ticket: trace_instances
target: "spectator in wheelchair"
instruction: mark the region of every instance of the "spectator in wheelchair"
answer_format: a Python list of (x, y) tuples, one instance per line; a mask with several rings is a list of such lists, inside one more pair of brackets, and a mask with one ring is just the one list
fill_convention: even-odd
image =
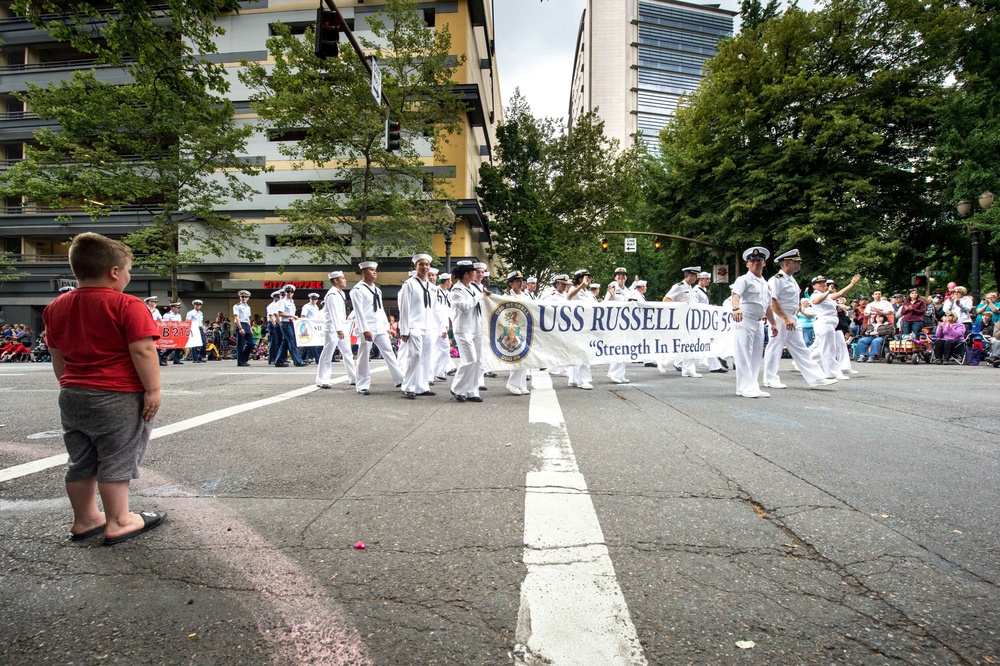
[(893, 324), (889, 322), (887, 314), (883, 312), (876, 312), (873, 320), (869, 323), (856, 343), (855, 352), (857, 362), (871, 362), (880, 357), (886, 338), (894, 335), (895, 331)]
[(918, 338), (924, 326), (924, 315), (927, 308), (927, 304), (919, 294), (918, 289), (911, 289), (901, 305), (899, 311), (900, 316), (899, 321), (900, 332), (903, 336), (911, 334), (916, 338)]
[(957, 322), (957, 313), (950, 311), (945, 313), (944, 318), (935, 331), (934, 352), (935, 364), (954, 363), (951, 358), (956, 346), (964, 342), (966, 332), (965, 325)]

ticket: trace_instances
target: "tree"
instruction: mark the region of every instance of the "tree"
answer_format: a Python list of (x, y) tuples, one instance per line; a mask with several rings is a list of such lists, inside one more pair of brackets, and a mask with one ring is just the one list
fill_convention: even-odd
[[(361, 260), (408, 251), (429, 249), (432, 232), (443, 230), (442, 205), (434, 199), (444, 199), (444, 176), (425, 165), (423, 156), (429, 149), (439, 165), (443, 160), (441, 149), (449, 136), (460, 131), (458, 120), (464, 107), (452, 88), (451, 75), (465, 60), (450, 55), (451, 35), (446, 26), (429, 29), (413, 0), (389, 0), (380, 13), (366, 17), (374, 39), (358, 38), (361, 44), (376, 60), (382, 74), (382, 90), (389, 103), (388, 110), (375, 102), (371, 94), (369, 74), (353, 49), (341, 47), (339, 59), (321, 59), (314, 56), (311, 30), (302, 39), (279, 24), (268, 44), (274, 67), (248, 63), (240, 78), (257, 92), (252, 103), (267, 132), (297, 139), (281, 146), (282, 152), (297, 161), (295, 169), (332, 167), (333, 179), (321, 180), (314, 175), (311, 194), (279, 212), (289, 226), (283, 242), (317, 262), (348, 262), (359, 255)], [(402, 144), (399, 152), (385, 150), (386, 116), (402, 124)]]
[(592, 271), (604, 269), (617, 259), (601, 254), (599, 242), (602, 231), (623, 229), (638, 205), (641, 192), (639, 177), (639, 147), (622, 150), (618, 141), (605, 136), (603, 123), (595, 113), (584, 114), (570, 132), (559, 132), (555, 120), (535, 118), (519, 90), (515, 90), (505, 114), (505, 122), (497, 128), (497, 164), (483, 164), (480, 168), (480, 183), (477, 189), (485, 212), (490, 215), (492, 236), (496, 253), (504, 264), (545, 280), (551, 274), (586, 267)]
[(14, 281), (25, 275), (25, 272), (16, 271), (14, 267), (11, 255), (5, 252), (0, 252), (0, 287), (5, 282)]
[(936, 231), (940, 225), (938, 195), (924, 170), (930, 151), (935, 111), (954, 60), (952, 35), (962, 27), (965, 14), (941, 0), (922, 4), (911, 0), (832, 0), (819, 11), (805, 12), (794, 6), (768, 20), (765, 8), (745, 8), (754, 16), (737, 36), (721, 44), (718, 55), (707, 64), (706, 79), (678, 112), (676, 121), (662, 132), (662, 157), (651, 180), (652, 224), (663, 230), (740, 248), (761, 243), (773, 249), (800, 248), (816, 268), (841, 275), (858, 270), (892, 281), (941, 254)]
[(238, 3), (231, 0), (167, 1), (165, 10), (131, 0), (114, 2), (112, 14), (91, 3), (76, 3), (72, 15), (51, 13), (63, 11), (56, 3), (19, 0), (12, 9), (82, 52), (92, 54), (100, 63), (124, 68), (132, 81), (121, 85), (100, 81), (93, 72), (76, 72), (72, 79), (42, 87), (31, 85), (21, 97), (41, 118), (56, 120), (60, 128), (35, 132), (35, 145), (26, 145), (25, 159), (8, 172), (4, 192), (55, 209), (78, 205), (95, 219), (126, 208), (149, 212), (150, 223), (122, 238), (136, 252), (136, 264), (171, 278), (171, 297), (177, 299), (179, 273), (184, 266), (200, 261), (204, 256), (236, 252), (242, 259), (257, 260), (263, 255), (248, 243), (256, 243), (255, 228), (215, 211), (222, 202), (245, 199), (254, 192), (239, 176), (259, 174), (260, 168), (245, 160), (246, 140), (254, 128), (233, 124), (234, 105), (223, 96), (229, 88), (223, 68), (202, 56), (215, 51), (214, 39), (221, 31), (211, 20), (222, 11), (236, 11)]

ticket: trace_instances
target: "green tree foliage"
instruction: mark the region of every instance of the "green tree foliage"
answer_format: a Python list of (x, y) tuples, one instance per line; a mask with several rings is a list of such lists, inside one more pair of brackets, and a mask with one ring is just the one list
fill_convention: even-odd
[(245, 161), (245, 146), (252, 127), (237, 127), (232, 121), (235, 106), (223, 96), (229, 88), (222, 66), (208, 62), (202, 55), (215, 51), (214, 39), (221, 31), (211, 20), (221, 12), (238, 9), (238, 3), (230, 0), (167, 0), (165, 9), (155, 9), (147, 3), (127, 1), (112, 2), (111, 12), (101, 3), (75, 3), (69, 15), (57, 3), (18, 1), (12, 9), (103, 64), (124, 67), (132, 81), (122, 85), (99, 81), (93, 72), (77, 72), (71, 79), (42, 87), (31, 85), (22, 98), (41, 118), (56, 120), (60, 128), (36, 131), (35, 144), (26, 146), (25, 159), (8, 172), (4, 192), (54, 209), (78, 205), (96, 219), (127, 207), (149, 212), (152, 222), (122, 239), (136, 252), (136, 263), (172, 280), (172, 298), (177, 298), (177, 277), (183, 266), (200, 261), (206, 254), (219, 255), (233, 251), (246, 260), (257, 260), (263, 255), (246, 243), (256, 242), (255, 228), (215, 212), (219, 203), (247, 198), (254, 191), (239, 179), (239, 174), (254, 175), (261, 170)]
[(620, 260), (619, 255), (601, 254), (599, 242), (603, 231), (630, 228), (641, 196), (639, 147), (620, 150), (619, 142), (605, 137), (603, 122), (593, 113), (582, 116), (570, 132), (560, 132), (554, 119), (534, 117), (525, 99), (516, 89), (505, 113), (505, 122), (497, 128), (497, 164), (483, 164), (480, 168), (480, 183), (477, 191), (491, 220), (491, 234), (496, 253), (504, 265), (538, 276), (541, 281), (557, 272), (568, 272), (585, 267), (595, 274)]
[(2, 252), (0, 255), (0, 287), (5, 282), (15, 281), (26, 274), (15, 269), (12, 256), (6, 252)]
[(773, 249), (801, 248), (809, 266), (842, 276), (858, 270), (888, 280), (906, 275), (940, 253), (936, 232), (941, 223), (939, 197), (923, 169), (931, 150), (935, 110), (954, 59), (953, 36), (963, 25), (964, 13), (940, 0), (832, 0), (817, 12), (806, 12), (793, 6), (771, 19), (773, 8), (745, 5), (748, 22), (740, 34), (722, 44), (700, 88), (678, 112), (676, 122), (662, 132), (662, 157), (652, 168), (650, 192), (652, 225), (660, 230), (741, 248), (761, 243)]
[(382, 74), (382, 90), (389, 103), (388, 114), (402, 125), (402, 147), (398, 152), (387, 152), (384, 143), (387, 108), (376, 104), (370, 90), (370, 76), (354, 51), (342, 40), (339, 59), (319, 59), (313, 53), (313, 31), (300, 38), (279, 24), (267, 45), (275, 64), (267, 67), (247, 63), (241, 78), (255, 91), (254, 108), (269, 132), (299, 139), (280, 146), (283, 153), (296, 160), (295, 169), (331, 168), (333, 179), (321, 180), (314, 170), (313, 195), (297, 201), (280, 213), (289, 226), (283, 240), (315, 261), (326, 263), (430, 249), (431, 234), (443, 228), (442, 204), (434, 199), (444, 199), (444, 175), (424, 165), (429, 150), (439, 165), (443, 160), (441, 150), (449, 136), (458, 132), (462, 103), (454, 92), (450, 76), (465, 60), (450, 55), (451, 36), (447, 26), (429, 29), (413, 0), (389, 0), (378, 15), (366, 15), (373, 39), (358, 38), (364, 50), (375, 57)]
[[(998, 0), (974, 0), (969, 3), (972, 11), (972, 24), (968, 30), (958, 33), (959, 67), (956, 74), (957, 84), (949, 89), (939, 111), (939, 132), (937, 137), (936, 166), (943, 178), (943, 201), (952, 205), (963, 199), (972, 200), (974, 211), (980, 211), (976, 200), (985, 190), (1000, 194), (1000, 24), (997, 19), (1000, 9)], [(1000, 285), (1000, 205), (995, 204), (986, 213), (978, 213), (968, 221), (983, 230), (984, 255), (992, 263), (993, 285)], [(967, 240), (960, 223), (956, 223), (951, 236), (957, 239)]]

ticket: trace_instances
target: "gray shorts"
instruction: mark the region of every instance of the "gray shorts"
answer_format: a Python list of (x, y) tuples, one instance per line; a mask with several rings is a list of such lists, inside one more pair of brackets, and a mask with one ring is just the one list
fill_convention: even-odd
[(59, 404), (65, 445), (70, 459), (65, 478), (67, 483), (97, 476), (98, 482), (119, 482), (138, 478), (139, 465), (144, 455), (152, 430), (151, 422), (144, 420), (142, 414), (144, 394), (120, 392), (74, 387), (60, 389)]

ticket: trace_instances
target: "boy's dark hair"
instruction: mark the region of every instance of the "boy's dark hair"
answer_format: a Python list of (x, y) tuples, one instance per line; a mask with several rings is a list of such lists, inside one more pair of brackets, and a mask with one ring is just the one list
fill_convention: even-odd
[(114, 266), (124, 267), (127, 262), (132, 260), (133, 255), (129, 247), (125, 244), (96, 233), (86, 232), (74, 237), (69, 249), (69, 260), (73, 273), (78, 280), (89, 280), (100, 279)]

